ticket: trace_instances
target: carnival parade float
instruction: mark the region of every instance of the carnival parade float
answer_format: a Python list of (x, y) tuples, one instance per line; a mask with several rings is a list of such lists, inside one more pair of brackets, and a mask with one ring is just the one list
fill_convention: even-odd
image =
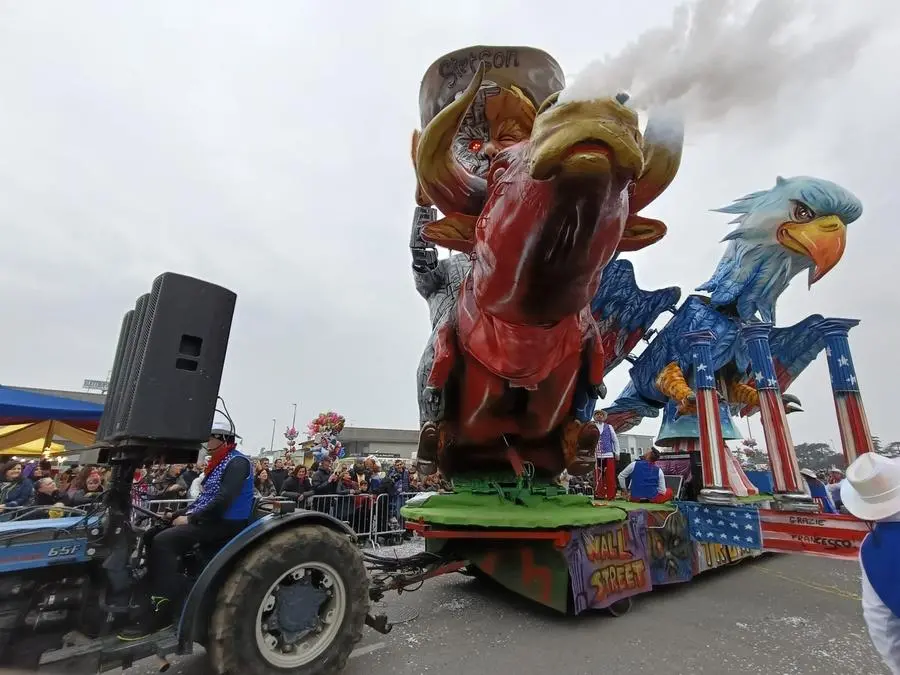
[[(858, 321), (813, 315), (791, 326), (774, 327), (776, 300), (796, 275), (807, 271), (810, 285), (834, 268), (844, 252), (848, 227), (863, 213), (859, 200), (844, 187), (815, 177), (778, 178), (773, 188), (752, 193), (719, 210), (734, 217), (722, 257), (709, 280), (682, 302), (679, 288), (639, 289), (632, 264), (618, 255), (651, 246), (668, 233), (665, 223), (640, 214), (677, 177), (685, 134), (678, 117), (649, 111), (644, 129), (625, 92), (585, 101), (567, 98), (562, 68), (551, 56), (534, 48), (477, 46), (445, 55), (426, 71), (419, 94), (421, 129), (413, 134), (412, 157), (418, 184), (410, 245), (415, 286), (428, 303), (433, 328), (416, 373), (421, 430), (417, 458), (421, 472), (440, 472), (454, 483), (453, 493), (420, 495), (402, 508), (408, 527), (427, 539), (420, 577), (457, 569), (491, 577), (515, 592), (565, 613), (607, 607), (616, 615), (629, 609), (632, 597), (660, 585), (688, 581), (698, 573), (772, 550), (853, 559), (867, 530), (865, 524), (845, 515), (825, 515), (810, 495), (794, 454), (787, 414), (799, 411), (799, 399), (787, 393), (791, 384), (822, 351), (826, 351), (846, 462), (873, 448), (849, 349), (848, 332)], [(628, 360), (631, 365), (629, 385), (603, 410), (617, 432), (661, 415), (659, 467), (678, 489), (671, 502), (650, 503), (567, 494), (554, 480), (565, 470), (576, 476), (593, 470), (600, 431), (590, 418), (606, 394), (605, 375)], [(775, 489), (761, 494), (731, 455), (725, 441), (740, 439), (733, 417), (760, 414)], [(666, 314), (672, 315), (658, 333), (650, 327)], [(637, 357), (630, 355), (642, 340), (648, 344)]]

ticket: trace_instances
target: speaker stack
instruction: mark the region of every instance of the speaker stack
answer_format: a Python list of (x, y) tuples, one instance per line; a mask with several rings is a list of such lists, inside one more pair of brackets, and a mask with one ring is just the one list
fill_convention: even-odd
[(122, 322), (104, 411), (97, 434), (98, 443), (108, 446), (145, 446), (156, 451), (196, 450), (199, 443), (207, 439), (213, 421), (237, 295), (225, 288), (194, 278), (173, 273), (164, 273), (154, 281), (151, 291), (139, 297), (134, 308), (126, 313)]

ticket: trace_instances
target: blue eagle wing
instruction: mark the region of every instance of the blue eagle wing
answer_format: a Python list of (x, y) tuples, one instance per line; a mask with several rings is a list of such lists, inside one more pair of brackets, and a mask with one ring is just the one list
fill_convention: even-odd
[(710, 330), (718, 336), (713, 348), (714, 369), (718, 370), (733, 358), (735, 341), (737, 336), (736, 325), (732, 320), (717, 311), (701, 296), (690, 296), (679, 308), (671, 319), (635, 361), (630, 373), (631, 380), (617, 398), (613, 406), (605, 409), (612, 425), (616, 426), (613, 420), (622, 420), (622, 424), (632, 428), (645, 417), (656, 417), (667, 402), (667, 397), (659, 391), (656, 385), (656, 377), (670, 363), (675, 361), (686, 375), (692, 366), (692, 352), (690, 344), (684, 337), (686, 333), (702, 330)]
[(591, 302), (591, 311), (599, 326), (606, 354), (605, 373), (609, 373), (623, 361), (635, 344), (647, 334), (653, 324), (663, 312), (675, 307), (681, 296), (680, 288), (672, 287), (647, 292), (637, 285), (632, 263), (624, 259), (616, 259), (605, 268), (599, 287)]
[[(823, 319), (823, 315), (812, 315), (792, 326), (772, 329), (769, 339), (770, 347), (780, 388), (783, 392), (787, 390), (796, 378), (819, 356), (826, 346), (822, 332), (815, 329)], [(744, 407), (740, 413), (744, 416), (751, 415), (758, 411), (758, 407)], [(748, 373), (743, 381), (748, 384), (753, 384), (752, 376)]]

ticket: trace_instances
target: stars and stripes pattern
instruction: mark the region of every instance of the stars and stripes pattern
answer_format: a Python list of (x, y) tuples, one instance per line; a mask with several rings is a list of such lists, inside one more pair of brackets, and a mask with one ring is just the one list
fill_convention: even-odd
[(759, 392), (761, 418), (773, 479), (773, 485), (776, 492), (796, 493), (805, 491), (803, 479), (799, 471), (799, 465), (793, 450), (793, 443), (779, 391), (775, 390), (764, 390)]
[(839, 393), (835, 392), (834, 397), (839, 429), (846, 460), (849, 465), (862, 453), (874, 451), (874, 445), (867, 418), (859, 393)]
[(862, 403), (858, 381), (850, 352), (848, 328), (856, 323), (848, 320), (827, 320), (823, 322), (831, 329), (826, 332), (826, 351), (839, 428), (846, 461), (851, 464), (860, 454), (875, 450), (865, 411)]
[(803, 490), (804, 484), (793, 449), (793, 443), (781, 396), (781, 392), (769, 343), (769, 336), (772, 326), (768, 323), (745, 324), (742, 328), (742, 333), (748, 348), (754, 380), (759, 396), (760, 411), (773, 480), (774, 488), (777, 492), (796, 493)]
[(687, 515), (690, 536), (693, 541), (767, 551), (800, 553), (845, 560), (858, 558), (860, 545), (869, 531), (866, 523), (846, 515), (806, 514), (767, 510), (741, 506), (737, 507), (707, 505), (693, 502), (681, 502), (678, 507)]
[(769, 389), (779, 389), (779, 383), (768, 339), (772, 324), (768, 323), (757, 323), (755, 324), (747, 324), (742, 327), (742, 334), (746, 342), (753, 370), (752, 375), (757, 390), (761, 391)]
[(695, 541), (713, 543), (752, 549), (762, 549), (762, 536), (760, 525), (759, 511), (751, 507), (737, 507), (713, 506), (696, 503), (679, 503), (680, 508), (687, 513), (691, 539)]
[(707, 331), (685, 334), (691, 342), (694, 377), (697, 401), (697, 408), (704, 486), (722, 488), (727, 485), (725, 478), (725, 446), (721, 430), (721, 423), (716, 382), (711, 353), (711, 344), (715, 337), (714, 333)]
[(762, 538), (762, 548), (768, 551), (800, 553), (845, 560), (855, 560), (859, 554), (859, 548), (868, 531), (866, 523), (848, 515), (787, 513), (762, 509), (758, 511)]
[(832, 335), (826, 336), (826, 353), (831, 379), (832, 388), (834, 392), (852, 392), (859, 393), (858, 381), (850, 352), (849, 340), (846, 335)]

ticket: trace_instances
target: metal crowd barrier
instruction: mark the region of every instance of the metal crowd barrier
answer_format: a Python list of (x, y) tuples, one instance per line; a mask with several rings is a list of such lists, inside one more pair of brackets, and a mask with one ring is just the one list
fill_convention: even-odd
[(376, 495), (363, 494), (357, 495), (315, 495), (299, 502), (301, 507), (326, 513), (348, 524), (358, 536), (363, 543), (367, 542), (373, 546), (398, 544), (402, 542), (406, 529), (400, 510), (407, 500), (418, 493), (402, 493), (395, 495), (384, 494)]
[[(397, 544), (401, 543), (406, 532), (404, 520), (401, 515), (400, 510), (407, 500), (419, 493), (409, 492), (396, 494), (318, 495), (298, 499), (298, 507), (328, 514), (348, 524), (358, 536), (362, 543), (374, 546)], [(156, 514), (179, 511), (190, 505), (195, 500), (187, 499), (148, 499), (146, 495), (135, 491), (132, 500), (136, 506)], [(136, 510), (132, 515), (134, 525), (150, 525), (151, 517)]]
[[(137, 507), (155, 514), (162, 515), (168, 512), (175, 512), (188, 507), (195, 500), (191, 499), (154, 499), (142, 491), (136, 490), (132, 490), (132, 504)], [(134, 510), (131, 515), (132, 524), (138, 526), (147, 526), (152, 525), (153, 518), (140, 511)]]

